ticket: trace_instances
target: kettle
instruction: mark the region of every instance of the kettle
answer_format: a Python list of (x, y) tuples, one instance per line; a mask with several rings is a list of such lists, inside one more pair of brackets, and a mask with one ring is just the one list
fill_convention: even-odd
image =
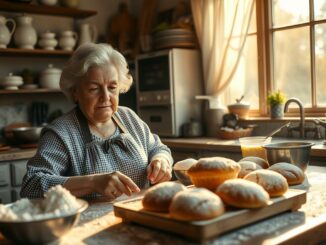
[[(0, 48), (6, 48), (9, 43), (13, 33), (15, 30), (16, 26), (16, 22), (12, 19), (6, 19), (5, 17), (1, 16), (0, 17)], [(7, 27), (7, 23), (11, 23), (10, 22), (12, 23), (12, 27), (11, 30)]]
[(80, 26), (80, 28), (79, 41), (78, 46), (82, 45), (86, 43), (94, 43), (96, 42), (98, 33), (96, 27), (93, 25), (87, 24), (89, 23), (85, 23)]

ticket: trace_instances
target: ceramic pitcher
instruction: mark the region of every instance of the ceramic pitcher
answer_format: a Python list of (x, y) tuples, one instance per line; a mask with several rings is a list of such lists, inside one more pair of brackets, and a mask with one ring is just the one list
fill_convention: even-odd
[(30, 49), (34, 49), (34, 47), (37, 41), (37, 34), (35, 29), (32, 25), (32, 17), (28, 16), (19, 16), (21, 17), (17, 17), (17, 26), (16, 30), (14, 34), (14, 39), (15, 45), (19, 48)]
[[(0, 48), (6, 48), (9, 43), (13, 33), (15, 30), (16, 26), (16, 22), (12, 19), (6, 19), (5, 17), (1, 16), (0, 17)], [(9, 28), (8, 28), (7, 23), (12, 23), (11, 31)]]
[(64, 50), (71, 51), (73, 50), (77, 42), (78, 38), (78, 34), (75, 32), (68, 30), (61, 32), (61, 36), (59, 40), (59, 44), (60, 48)]
[(79, 42), (78, 45), (79, 46), (86, 43), (95, 43), (97, 39), (97, 30), (95, 26), (93, 25), (87, 24), (89, 23), (85, 23), (80, 26)]

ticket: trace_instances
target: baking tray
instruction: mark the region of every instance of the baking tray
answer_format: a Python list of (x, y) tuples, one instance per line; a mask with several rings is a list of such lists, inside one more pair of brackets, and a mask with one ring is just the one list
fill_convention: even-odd
[(164, 213), (152, 212), (144, 210), (141, 201), (143, 197), (118, 202), (114, 203), (114, 215), (122, 218), (124, 222), (134, 222), (146, 226), (180, 235), (192, 241), (203, 241), (240, 227), (250, 224), (269, 217), (289, 210), (293, 211), (297, 210), (306, 202), (307, 194), (305, 190), (289, 189), (283, 196), (271, 199), (267, 207), (255, 209), (229, 209), (222, 215), (213, 219), (202, 221), (195, 221), (189, 222), (176, 220), (170, 217), (168, 213)]

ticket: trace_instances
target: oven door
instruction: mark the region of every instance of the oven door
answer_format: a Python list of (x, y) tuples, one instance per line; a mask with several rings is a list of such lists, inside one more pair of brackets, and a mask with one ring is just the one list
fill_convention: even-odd
[(178, 136), (177, 131), (175, 127), (175, 122), (174, 118), (172, 105), (162, 105), (158, 106), (144, 106), (140, 107), (139, 111), (139, 115), (147, 124), (151, 130), (151, 132), (157, 134), (161, 136), (170, 137), (174, 137)]
[(169, 55), (168, 53), (162, 55), (150, 57), (145, 57), (138, 59), (137, 64), (138, 88), (139, 92), (158, 91), (166, 90), (170, 90)]

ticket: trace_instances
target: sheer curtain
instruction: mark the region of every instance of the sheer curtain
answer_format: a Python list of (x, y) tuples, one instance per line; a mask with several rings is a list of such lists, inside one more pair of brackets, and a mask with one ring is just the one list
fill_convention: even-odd
[(195, 27), (202, 55), (202, 59), (205, 93), (210, 96), (218, 98), (231, 81), (236, 69), (242, 54), (249, 28), (254, 8), (255, 0), (191, 0), (191, 4)]

